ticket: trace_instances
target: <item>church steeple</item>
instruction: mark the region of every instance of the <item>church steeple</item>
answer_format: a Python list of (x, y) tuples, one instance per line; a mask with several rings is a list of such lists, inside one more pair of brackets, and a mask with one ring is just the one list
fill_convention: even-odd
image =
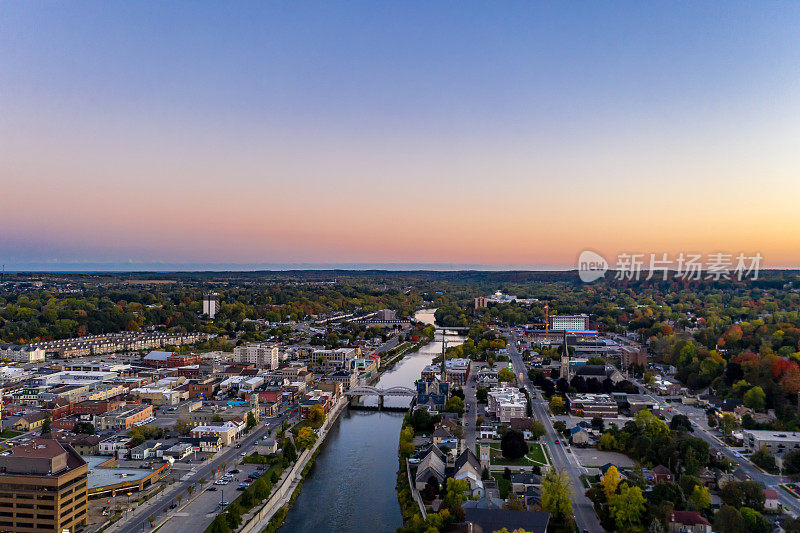
[(444, 333), (443, 331), (442, 348), (441, 374), (441, 381), (446, 383), (446, 350), (447, 342), (444, 337)]

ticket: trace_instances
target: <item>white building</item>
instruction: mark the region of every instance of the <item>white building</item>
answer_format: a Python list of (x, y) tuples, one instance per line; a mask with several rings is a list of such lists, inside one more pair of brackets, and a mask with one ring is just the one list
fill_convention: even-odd
[(589, 317), (585, 314), (579, 315), (552, 315), (549, 317), (550, 323), (550, 328), (556, 330), (583, 331), (588, 329), (588, 321)]
[(526, 415), (526, 407), (527, 403), (525, 395), (517, 388), (504, 385), (492, 388), (488, 393), (488, 404), (486, 410), (487, 413), (495, 416), (503, 423), (508, 423), (513, 418), (524, 418)]
[(312, 354), (312, 364), (316, 366), (322, 366), (328, 368), (337, 368), (350, 371), (355, 368), (356, 350), (351, 348), (338, 348), (331, 350), (323, 349), (315, 350)]
[(219, 294), (215, 293), (209, 293), (204, 295), (203, 300), (203, 313), (209, 316), (212, 320), (220, 309), (220, 298)]
[(800, 433), (796, 432), (786, 431), (752, 430), (742, 430), (744, 444), (752, 453), (765, 446), (773, 455), (781, 456), (786, 452), (796, 449), (800, 449)]
[(43, 348), (30, 345), (1, 344), (0, 347), (0, 358), (6, 358), (12, 361), (24, 363), (28, 363), (41, 362), (45, 361), (45, 351)]
[(234, 357), (237, 362), (242, 363), (254, 364), (258, 367), (273, 370), (278, 369), (279, 359), (279, 350), (277, 345), (269, 343), (249, 343), (242, 346), (238, 346), (234, 348)]

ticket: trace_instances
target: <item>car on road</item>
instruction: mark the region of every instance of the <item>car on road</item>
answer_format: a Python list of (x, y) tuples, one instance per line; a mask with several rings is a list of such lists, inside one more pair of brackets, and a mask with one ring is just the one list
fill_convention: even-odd
[(228, 473), (233, 474), (239, 474), (240, 472), (240, 470), (238, 469), (233, 469)]
[(216, 491), (218, 490), (217, 487), (213, 486), (210, 487), (205, 490), (210, 491)]
[(224, 479), (221, 479), (214, 482), (215, 485), (225, 485), (229, 482), (228, 481)]
[(241, 451), (240, 456), (244, 457), (248, 454), (246, 452), (242, 452)]
[(223, 506), (222, 507), (229, 505), (230, 501), (229, 503), (227, 500), (223, 500), (219, 502), (219, 506)]
[(555, 439), (554, 444), (558, 445), (559, 444), (559, 440), (556, 440)]

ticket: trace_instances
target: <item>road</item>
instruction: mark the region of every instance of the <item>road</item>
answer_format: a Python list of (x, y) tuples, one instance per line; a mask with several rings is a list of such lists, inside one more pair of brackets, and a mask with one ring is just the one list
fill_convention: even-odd
[[(761, 483), (764, 487), (775, 489), (778, 493), (780, 501), (785, 510), (796, 516), (800, 516), (800, 500), (794, 498), (778, 487), (780, 484), (793, 482), (790, 478), (766, 473), (757, 467), (746, 458), (734, 455), (735, 451), (721, 441), (713, 429), (708, 426), (705, 410), (692, 406), (668, 403), (663, 398), (654, 395), (668, 422), (676, 415), (683, 414), (689, 418), (694, 428), (693, 434), (708, 442), (712, 448), (720, 449), (724, 455), (738, 466), (753, 480)], [(633, 379), (629, 380), (643, 388), (641, 384)]]
[[(594, 510), (592, 502), (585, 495), (585, 490), (579, 476), (584, 473), (576, 457), (566, 452), (563, 444), (555, 444), (563, 438), (555, 431), (548, 413), (550, 409), (540, 393), (532, 401), (533, 416), (545, 426), (546, 434), (539, 440), (548, 447), (554, 468), (565, 471), (571, 480), (573, 492), (572, 500), (574, 517), (579, 531), (586, 530), (592, 532), (604, 531)], [(510, 341), (508, 345), (508, 352), (518, 380), (522, 374), (522, 384), (530, 391), (536, 390), (527, 375), (527, 371), (517, 347), (516, 333), (511, 329), (505, 332)]]
[[(147, 518), (153, 515), (160, 517), (168, 510), (179, 514), (180, 510), (169, 510), (169, 506), (174, 502), (178, 494), (183, 494), (188, 499), (187, 492), (188, 487), (193, 485), (197, 487), (200, 478), (204, 478), (209, 482), (215, 478), (214, 474), (224, 461), (231, 468), (240, 457), (243, 451), (249, 451), (256, 439), (263, 437), (265, 433), (280, 425), (286, 418), (285, 414), (279, 417), (267, 420), (265, 424), (260, 424), (240, 441), (241, 449), (231, 445), (225, 450), (215, 455), (213, 459), (197, 466), (194, 472), (185, 480), (176, 482), (172, 486), (168, 486), (154, 498), (142, 505), (132, 514), (128, 514), (127, 520), (121, 520), (107, 530), (117, 533), (131, 533), (142, 532), (151, 529)], [(212, 519), (208, 519), (209, 524)]]

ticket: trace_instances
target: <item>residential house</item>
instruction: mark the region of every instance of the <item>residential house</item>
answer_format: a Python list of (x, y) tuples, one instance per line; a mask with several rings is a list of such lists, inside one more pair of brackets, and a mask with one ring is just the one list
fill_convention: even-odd
[(447, 429), (443, 427), (438, 427), (434, 432), (432, 436), (433, 444), (438, 447), (443, 446), (447, 446), (452, 450), (457, 448), (458, 444), (458, 439)]
[(415, 485), (418, 490), (423, 490), (427, 484), (429, 480), (433, 478), (440, 485), (444, 482), (445, 476), (445, 456), (437, 446), (431, 446), (418, 465), (417, 472), (415, 478)]
[(779, 498), (778, 492), (774, 489), (764, 489), (764, 494), (765, 498), (764, 507), (765, 510), (771, 512), (779, 512), (782, 507), (780, 503)]
[(580, 426), (576, 426), (570, 430), (570, 439), (572, 444), (577, 445), (588, 445), (590, 441), (590, 437), (588, 431), (584, 427)]
[(667, 522), (669, 533), (712, 533), (712, 528), (710, 522), (697, 511), (672, 511), (669, 516)]
[(472, 497), (482, 497), (484, 494), (483, 484), (481, 480), (482, 470), (481, 464), (477, 457), (472, 450), (468, 449), (459, 455), (455, 462), (453, 478), (458, 479), (465, 479), (469, 484)]
[(468, 531), (475, 533), (489, 533), (505, 529), (509, 531), (520, 529), (528, 533), (545, 533), (551, 514), (543, 512), (515, 511), (500, 509), (488, 509), (464, 507), (465, 521), (468, 525)]
[(662, 481), (667, 482), (674, 482), (674, 475), (668, 468), (663, 465), (658, 464), (654, 469), (653, 467), (652, 472), (654, 483), (657, 483)]

